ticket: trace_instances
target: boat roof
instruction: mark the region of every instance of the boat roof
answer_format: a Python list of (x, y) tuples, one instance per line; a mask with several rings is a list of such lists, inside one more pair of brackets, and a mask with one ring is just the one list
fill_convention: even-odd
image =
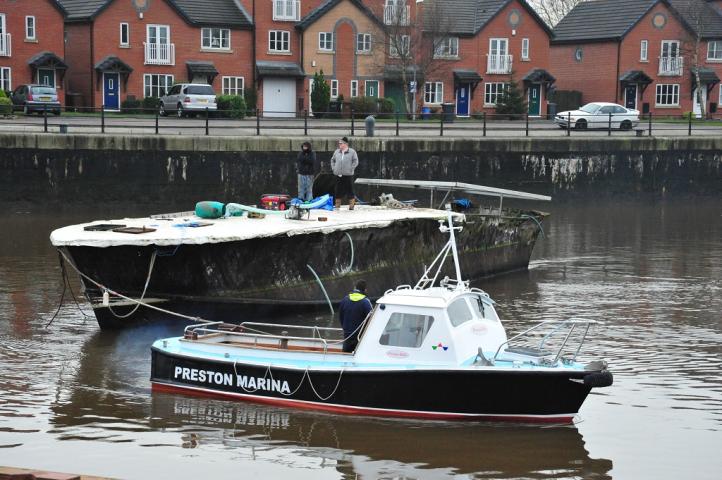
[[(301, 220), (288, 219), (277, 211), (269, 211), (265, 218), (251, 218), (247, 216), (212, 219), (199, 218), (191, 212), (178, 216), (167, 216), (157, 215), (139, 218), (127, 218), (111, 220), (101, 220), (59, 228), (51, 233), (50, 240), (55, 247), (80, 246), (105, 247), (122, 245), (143, 246), (149, 245), (166, 246), (185, 244), (196, 244), (217, 243), (278, 236), (291, 236), (315, 233), (327, 233), (364, 228), (384, 228), (397, 221), (411, 219), (445, 219), (449, 213), (443, 210), (424, 208), (397, 209), (380, 206), (357, 205), (353, 212), (344, 207), (339, 210), (311, 210), (308, 218)], [(86, 227), (101, 226), (105, 224), (142, 229), (136, 234), (119, 232), (111, 230), (85, 230)], [(462, 219), (463, 214), (453, 214)]]
[(357, 184), (377, 186), (384, 186), (421, 189), (429, 190), (450, 191), (448, 192), (460, 191), (471, 194), (528, 200), (551, 201), (552, 197), (548, 196), (518, 191), (458, 182), (417, 180), (379, 179), (357, 178), (355, 182)]
[(442, 287), (433, 287), (422, 289), (400, 288), (387, 292), (376, 302), (380, 304), (397, 305), (401, 305), (425, 308), (445, 308), (451, 301), (464, 294), (474, 293), (467, 289), (453, 289)]

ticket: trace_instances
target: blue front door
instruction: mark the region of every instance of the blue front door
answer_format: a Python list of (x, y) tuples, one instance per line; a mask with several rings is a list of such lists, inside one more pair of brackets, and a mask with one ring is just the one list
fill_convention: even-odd
[(104, 73), (104, 108), (107, 110), (119, 110), (120, 105), (119, 78), (119, 74), (115, 73)]
[(456, 102), (457, 116), (469, 116), (469, 105), (470, 85), (467, 83), (463, 83), (458, 85), (457, 90), (457, 97)]

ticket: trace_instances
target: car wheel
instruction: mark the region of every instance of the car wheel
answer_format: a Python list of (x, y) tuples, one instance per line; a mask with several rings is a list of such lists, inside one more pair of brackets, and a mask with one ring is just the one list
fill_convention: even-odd
[(621, 122), (620, 127), (621, 130), (631, 130), (632, 126), (632, 124), (629, 120), (625, 120)]
[(159, 105), (159, 115), (164, 117), (168, 115), (168, 113), (165, 108), (164, 103), (161, 102)]
[(575, 122), (575, 129), (579, 130), (583, 130), (587, 128), (587, 121), (584, 119), (580, 119)]
[(183, 108), (182, 104), (179, 103), (177, 106), (177, 112), (176, 110), (177, 116), (178, 118), (182, 118), (185, 114), (183, 110)]

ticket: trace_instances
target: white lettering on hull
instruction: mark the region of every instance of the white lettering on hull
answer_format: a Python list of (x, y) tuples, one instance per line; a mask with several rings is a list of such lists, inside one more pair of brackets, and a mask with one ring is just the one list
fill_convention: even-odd
[[(213, 385), (234, 386), (234, 375), (205, 369), (199, 369), (176, 366), (174, 370), (174, 380), (184, 380)], [(243, 375), (235, 375), (235, 386), (240, 387), (245, 390), (259, 390), (289, 394), (291, 393), (288, 382), (274, 379), (273, 380), (262, 377), (255, 377)]]

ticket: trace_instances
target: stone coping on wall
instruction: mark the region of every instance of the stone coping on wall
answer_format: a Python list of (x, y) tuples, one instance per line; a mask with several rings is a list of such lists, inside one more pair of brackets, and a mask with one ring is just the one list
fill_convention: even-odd
[[(406, 137), (398, 139), (359, 137), (351, 137), (351, 146), (360, 152), (421, 153), (463, 152), (516, 153), (555, 153), (574, 152), (597, 153), (648, 151), (722, 151), (722, 137), (718, 136), (703, 137), (676, 137), (574, 138), (525, 138), (503, 139), (415, 138)], [(78, 150), (115, 151), (222, 152), (297, 152), (305, 138), (258, 136), (241, 137), (237, 136), (191, 136), (80, 134), (0, 133), (0, 149)], [(336, 148), (337, 137), (310, 137), (316, 151), (329, 152)]]

